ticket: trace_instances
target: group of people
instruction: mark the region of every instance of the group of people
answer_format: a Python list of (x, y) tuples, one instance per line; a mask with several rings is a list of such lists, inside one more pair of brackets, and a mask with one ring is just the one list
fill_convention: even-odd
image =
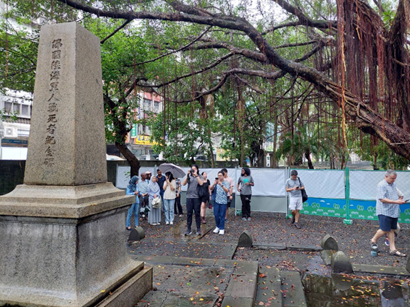
[[(191, 169), (184, 180), (183, 185), (188, 185), (187, 190), (186, 202), (187, 216), (187, 230), (185, 234), (188, 236), (192, 234), (192, 218), (194, 214), (197, 230), (196, 235), (201, 235), (200, 223), (206, 223), (205, 213), (207, 204), (213, 203), (213, 210), (215, 222), (215, 228), (212, 233), (223, 235), (225, 232), (225, 223), (228, 218), (229, 208), (232, 202), (233, 196), (234, 180), (228, 176), (228, 172), (226, 168), (219, 171), (213, 183), (208, 179), (206, 171), (200, 174), (198, 165), (192, 165)], [(250, 174), (250, 170), (244, 167), (241, 171), (241, 176), (238, 181), (238, 192), (240, 192), (242, 203), (242, 220), (251, 220), (250, 202), (252, 193), (251, 187), (254, 186), (254, 181)]]
[[(165, 223), (168, 225), (173, 225), (174, 219), (174, 215), (179, 214), (180, 218), (183, 213), (180, 198), (181, 190), (181, 182), (178, 178), (174, 178), (173, 173), (167, 172), (164, 177), (158, 168), (156, 176), (151, 176), (150, 171), (141, 175), (141, 181), (138, 176), (133, 176), (130, 181), (126, 191), (126, 195), (136, 195), (136, 200), (128, 211), (126, 223), (126, 229), (131, 231), (131, 218), (134, 214), (135, 226), (139, 226), (139, 220), (144, 218), (148, 214), (148, 223), (152, 225), (159, 225), (161, 221), (161, 207), (162, 207), (165, 217)], [(228, 172), (226, 168), (222, 169), (219, 173), (212, 184), (208, 178), (206, 172), (200, 173), (197, 165), (193, 165), (182, 183), (183, 186), (187, 185), (186, 201), (187, 221), (187, 230), (184, 235), (188, 236), (192, 234), (192, 218), (195, 216), (197, 235), (201, 236), (201, 224), (206, 222), (205, 214), (207, 206), (213, 209), (215, 221), (215, 228), (213, 232), (223, 235), (225, 231), (225, 223), (228, 219), (229, 208), (232, 202), (234, 184), (234, 180), (228, 176)], [(243, 168), (237, 184), (237, 189), (240, 194), (242, 205), (242, 220), (247, 221), (251, 221), (251, 212), (250, 205), (254, 181), (251, 175), (249, 168)], [(159, 197), (163, 206), (155, 206)], [(143, 212), (140, 218), (140, 211)]]
[[(205, 172), (200, 173), (197, 165), (193, 165), (185, 178), (182, 185), (188, 185), (186, 194), (187, 228), (185, 235), (190, 236), (192, 232), (192, 219), (194, 214), (197, 230), (196, 235), (201, 235), (201, 223), (206, 223), (205, 213), (208, 204), (212, 208), (211, 202), (212, 200), (215, 222), (215, 228), (212, 232), (223, 235), (225, 231), (225, 222), (227, 222), (229, 209), (232, 199), (234, 184), (234, 180), (229, 176), (226, 168), (220, 170), (212, 185)], [(183, 213), (180, 199), (181, 189), (181, 182), (178, 178), (174, 178), (171, 172), (167, 172), (164, 177), (159, 169), (156, 176), (151, 176), (150, 172), (142, 174), (140, 182), (138, 176), (132, 177), (127, 188), (126, 195), (136, 195), (136, 201), (129, 209), (126, 222), (126, 229), (131, 230), (130, 223), (133, 213), (136, 226), (138, 226), (140, 208), (148, 208), (148, 219), (148, 223), (152, 225), (159, 225), (161, 221), (161, 206), (157, 207), (153, 206), (154, 199), (161, 197), (166, 224), (172, 225), (174, 220), (174, 212), (181, 217)], [(380, 237), (386, 236), (386, 244), (390, 249), (390, 255), (401, 257), (406, 257), (407, 255), (397, 250), (395, 243), (395, 232), (398, 228), (398, 218), (400, 214), (399, 206), (408, 202), (410, 200), (403, 200), (403, 193), (394, 185), (398, 174), (393, 170), (387, 170), (384, 180), (379, 183), (377, 188), (376, 211), (379, 221), (380, 228), (371, 240), (371, 250), (378, 250), (377, 242)], [(291, 224), (300, 229), (300, 210), (303, 210), (302, 190), (306, 188), (300, 179), (296, 170), (292, 170), (289, 178), (286, 182), (286, 191), (290, 194), (289, 209), (291, 210), (292, 218)], [(241, 171), (241, 175), (237, 183), (237, 187), (242, 203), (242, 221), (251, 221), (251, 209), (250, 205), (254, 183), (249, 168), (244, 167)]]
[[(134, 214), (135, 226), (139, 226), (139, 220), (147, 219), (149, 224), (154, 225), (160, 225), (161, 221), (161, 215), (162, 209), (165, 214), (165, 220), (166, 224), (172, 225), (174, 220), (174, 212), (178, 212), (181, 217), (183, 213), (180, 201), (181, 184), (179, 179), (174, 178), (171, 172), (167, 172), (164, 176), (158, 168), (156, 176), (151, 176), (151, 172), (148, 172), (141, 174), (141, 179), (137, 176), (133, 176), (129, 182), (126, 192), (126, 195), (136, 195), (135, 202), (133, 203), (128, 211), (126, 223), (126, 229), (131, 231), (131, 218)], [(156, 206), (156, 199), (160, 199), (162, 205)]]

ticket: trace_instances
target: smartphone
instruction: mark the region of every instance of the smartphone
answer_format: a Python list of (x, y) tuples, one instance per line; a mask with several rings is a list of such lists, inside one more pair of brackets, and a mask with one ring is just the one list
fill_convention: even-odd
[(219, 180), (219, 178), (217, 177), (215, 177), (215, 180)]
[(406, 203), (410, 201), (410, 199), (408, 199), (403, 201), (407, 202)]

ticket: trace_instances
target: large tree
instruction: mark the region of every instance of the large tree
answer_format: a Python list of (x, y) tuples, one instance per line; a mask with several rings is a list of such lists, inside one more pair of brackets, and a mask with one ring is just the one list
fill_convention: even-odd
[[(129, 20), (140, 19), (206, 25), (245, 35), (253, 45), (248, 48), (237, 49), (233, 43), (209, 40), (208, 45), (200, 48), (223, 48), (242, 55), (246, 59), (265, 64), (259, 71), (251, 71), (243, 67), (235, 67), (231, 73), (251, 75), (263, 78), (274, 78), (274, 75), (287, 74), (313, 84), (317, 90), (323, 93), (342, 108), (343, 145), (347, 146), (346, 131), (347, 120), (352, 120), (359, 129), (384, 141), (393, 151), (406, 158), (410, 158), (410, 147), (409, 70), (408, 33), (410, 17), (410, 0), (399, 0), (395, 16), (390, 25), (386, 25), (379, 13), (384, 11), (381, 5), (378, 12), (362, 0), (340, 0), (329, 4), (331, 13), (326, 17), (318, 10), (325, 3), (309, 1), (297, 1), (293, 3), (284, 0), (266, 1), (265, 5), (279, 5), (284, 11), (293, 16), (292, 21), (277, 25), (274, 20), (255, 21), (247, 13), (244, 2), (236, 6), (232, 3), (224, 3), (217, 1), (202, 1), (194, 3), (174, 0), (154, 1), (99, 1), (57, 0), (65, 5), (99, 17)], [(268, 34), (282, 27), (299, 27), (308, 27), (310, 35), (316, 39), (316, 48), (322, 48), (326, 45), (331, 45), (333, 57), (329, 63), (320, 63), (333, 68), (332, 73), (325, 74), (319, 70), (319, 66), (311, 67), (281, 55), (270, 42)], [(210, 91), (204, 91), (191, 99), (196, 100)], [(277, 69), (274, 73), (265, 68), (273, 65)]]
[[(239, 139), (232, 142), (241, 145), (240, 160), (243, 161), (243, 145), (250, 126), (258, 127), (251, 121), (256, 117), (250, 114), (248, 101), (261, 103), (250, 108), (263, 115), (269, 114), (269, 118), (259, 116), (259, 130), (262, 134), (267, 121), (275, 124), (275, 134), (290, 132), (291, 142), (297, 134), (296, 125), (308, 125), (317, 120), (317, 127), (325, 126), (324, 133), (318, 130), (317, 137), (332, 142), (335, 138), (342, 149), (340, 156), (343, 166), (349, 144), (349, 127), (354, 126), (370, 136), (370, 151), (379, 148), (377, 139), (381, 140), (395, 152), (405, 158), (410, 159), (410, 112), (408, 108), (409, 80), (408, 25), (409, 19), (409, 0), (400, 0), (395, 11), (386, 3), (377, 2), (371, 7), (368, 3), (358, 0), (341, 0), (324, 2), (320, 0), (258, 1), (255, 7), (249, 6), (248, 2), (210, 1), (191, 2), (167, 0), (145, 1), (38, 0), (32, 1), (12, 0), (18, 9), (37, 17), (39, 11), (60, 17), (78, 15), (88, 18), (110, 20), (123, 19), (123, 25), (113, 32), (113, 37), (124, 31), (123, 26), (129, 24), (134, 20), (146, 20), (137, 26), (145, 28), (145, 42), (158, 52), (149, 61), (143, 62), (137, 58), (127, 65), (135, 68), (156, 62), (159, 68), (156, 72), (142, 78), (133, 77), (133, 85), (153, 90), (162, 95), (168, 108), (164, 111), (164, 134), (172, 103), (200, 105), (203, 109), (210, 95), (215, 95), (215, 102), (227, 86), (232, 93), (233, 119), (234, 125), (227, 128)], [(265, 138), (256, 136), (253, 146), (255, 154), (260, 155), (260, 144)], [(166, 58), (173, 58), (172, 64), (166, 63)], [(329, 125), (322, 121), (329, 117)], [(338, 129), (328, 131), (328, 126)], [(334, 104), (329, 109), (329, 100)], [(312, 112), (312, 104), (317, 110)]]

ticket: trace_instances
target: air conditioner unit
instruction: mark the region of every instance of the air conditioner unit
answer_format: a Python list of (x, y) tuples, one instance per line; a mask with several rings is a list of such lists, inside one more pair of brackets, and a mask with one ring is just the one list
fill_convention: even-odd
[(16, 128), (12, 127), (5, 127), (4, 132), (4, 137), (13, 137), (17, 138), (18, 137), (17, 130)]

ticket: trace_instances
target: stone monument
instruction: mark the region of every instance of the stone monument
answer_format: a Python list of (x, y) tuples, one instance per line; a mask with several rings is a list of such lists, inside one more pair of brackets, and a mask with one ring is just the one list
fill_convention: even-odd
[(75, 22), (42, 26), (40, 38), (32, 118), (24, 183), (8, 194), (0, 197), (0, 306), (8, 303), (26, 306), (132, 306), (147, 292), (152, 288), (152, 268), (145, 268), (144, 263), (131, 260), (127, 253), (125, 231), (125, 214), (135, 196), (125, 196), (124, 192), (114, 187), (107, 179), (100, 43), (98, 38)]

